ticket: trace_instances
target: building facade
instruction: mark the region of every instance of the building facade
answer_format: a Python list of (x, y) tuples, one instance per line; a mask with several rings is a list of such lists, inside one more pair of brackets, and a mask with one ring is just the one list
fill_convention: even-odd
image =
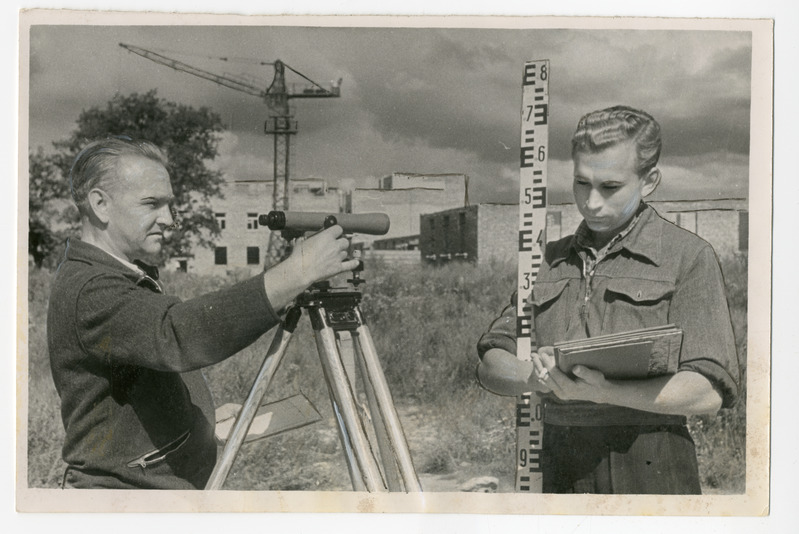
[(453, 208), (462, 208), (468, 205), (468, 176), (464, 174), (421, 174), (397, 172), (374, 180), (347, 193), (344, 211), (355, 213), (381, 212), (388, 215), (391, 222), (389, 232), (383, 236), (356, 236), (355, 241), (367, 248), (376, 240), (384, 241), (399, 238), (405, 239), (420, 234), (420, 216)]
[[(233, 181), (223, 185), (223, 197), (214, 199), (210, 202), (222, 235), (215, 240), (213, 248), (194, 246), (192, 252), (194, 256), (187, 258), (176, 258), (166, 267), (196, 274), (208, 274), (229, 275), (235, 273), (254, 274), (263, 270), (269, 239), (270, 229), (259, 224), (258, 217), (272, 210), (272, 197), (274, 185), (272, 181)], [(301, 211), (317, 211), (338, 213), (341, 203), (340, 190), (328, 186), (324, 179), (292, 180), (289, 191), (290, 209)]]
[[(439, 263), (451, 261), (486, 263), (493, 261), (516, 261), (518, 245), (518, 204), (488, 204), (468, 205), (468, 176), (461, 174), (419, 174), (398, 172), (379, 178), (368, 179), (364, 185), (346, 191), (330, 186), (322, 179), (293, 180), (289, 186), (290, 209), (296, 211), (338, 213), (386, 213), (391, 221), (389, 232), (384, 236), (354, 235), (353, 242), (356, 247), (389, 261)], [(273, 181), (234, 181), (223, 185), (224, 197), (212, 200), (212, 207), (221, 231), (213, 248), (194, 247), (192, 257), (174, 258), (166, 268), (200, 274), (253, 274), (263, 271), (270, 231), (259, 224), (258, 217), (271, 211)], [(720, 257), (748, 250), (748, 203), (746, 199), (721, 199), (717, 200), (655, 201), (649, 202), (663, 217), (709, 241)], [(547, 212), (547, 242), (572, 234), (582, 219), (574, 204), (549, 205)]]
[[(420, 222), (419, 248), (421, 260), (428, 263), (439, 263), (457, 260), (464, 260), (480, 263), (489, 263), (493, 261), (516, 261), (518, 246), (518, 204), (480, 204), (421, 215)], [(656, 201), (649, 202), (664, 218), (696, 234), (711, 243), (719, 257), (748, 251), (748, 202), (744, 199), (724, 199), (720, 200)], [(557, 240), (573, 233), (583, 218), (574, 204), (549, 205), (547, 212), (547, 241)]]
[[(421, 215), (464, 206), (468, 203), (468, 176), (461, 174), (432, 174), (394, 173), (383, 177), (366, 179), (363, 185), (346, 191), (331, 186), (323, 179), (292, 180), (289, 187), (289, 209), (293, 211), (337, 213), (365, 213), (378, 212), (387, 214), (391, 220), (389, 232), (383, 236), (355, 234), (352, 243), (361, 249), (371, 249), (375, 239), (394, 239), (406, 249), (418, 250), (419, 221)], [(263, 270), (269, 239), (270, 229), (259, 224), (258, 217), (272, 210), (273, 181), (232, 181), (223, 185), (223, 197), (211, 200), (212, 208), (221, 231), (212, 248), (195, 246), (192, 251), (193, 257), (175, 257), (166, 268), (199, 274), (231, 275), (236, 273), (254, 274)]]

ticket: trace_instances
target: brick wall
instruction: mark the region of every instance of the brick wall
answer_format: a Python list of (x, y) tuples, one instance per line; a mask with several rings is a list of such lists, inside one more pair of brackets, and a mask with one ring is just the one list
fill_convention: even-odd
[(478, 257), (478, 233), (479, 229), (478, 212), (478, 206), (469, 206), (420, 215), (420, 250), (423, 261), (428, 262), (442, 262), (456, 260), (467, 260), (472, 261)]
[(352, 209), (354, 213), (380, 212), (388, 215), (391, 221), (389, 232), (383, 236), (356, 236), (357, 242), (370, 243), (376, 239), (386, 239), (420, 234), (420, 216), (426, 214), (463, 206), (467, 193), (467, 183), (465, 175), (411, 175), (396, 173), (391, 179), (383, 183), (399, 186), (392, 189), (370, 188), (356, 188), (350, 194)]
[[(739, 228), (742, 215), (747, 213), (748, 203), (745, 199), (723, 199), (719, 200), (671, 201), (655, 201), (650, 203), (664, 218), (698, 235), (710, 243), (718, 255), (728, 255), (738, 252), (740, 239)], [(561, 212), (561, 233), (564, 237), (574, 232), (582, 219), (574, 203), (549, 206), (549, 212)], [(550, 233), (548, 241), (558, 237)]]
[[(481, 204), (462, 208), (446, 210), (421, 216), (420, 246), (423, 260), (430, 262), (450, 261), (454, 258), (462, 258), (464, 253), (469, 260), (485, 264), (493, 260), (506, 261), (516, 261), (518, 242), (518, 205)], [(722, 256), (738, 252), (741, 241), (741, 232), (746, 232), (746, 223), (741, 227), (741, 220), (746, 218), (747, 203), (744, 199), (718, 200), (651, 202), (652, 206), (665, 218), (695, 233), (712, 244), (718, 255)], [(547, 240), (552, 241), (573, 233), (583, 219), (574, 204), (561, 204), (548, 207), (547, 228)]]
[(519, 209), (518, 205), (498, 205), (487, 204), (479, 206), (479, 238), (478, 263), (488, 263), (493, 260), (504, 261), (516, 261), (518, 246), (518, 225)]

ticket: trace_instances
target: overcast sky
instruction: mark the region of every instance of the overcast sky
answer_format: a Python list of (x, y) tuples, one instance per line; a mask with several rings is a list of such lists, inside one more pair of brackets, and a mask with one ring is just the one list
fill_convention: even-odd
[[(228, 126), (217, 164), (229, 179), (272, 178), (272, 140), (262, 133), (268, 110), (260, 99), (163, 66), (120, 48), (119, 42), (136, 45), (224, 76), (246, 77), (264, 88), (272, 81), (274, 67), (257, 65), (278, 59), (323, 85), (342, 77), (341, 99), (293, 99), (299, 134), (292, 140), (292, 178), (320, 177), (346, 185), (395, 172), (469, 174), (471, 202), (514, 202), (518, 197), (518, 179), (522, 67), (526, 60), (550, 59), (550, 199), (556, 202), (570, 199), (571, 169), (569, 138), (580, 116), (588, 111), (619, 103), (640, 107), (652, 113), (663, 125), (664, 150), (661, 162), (665, 177), (656, 199), (747, 197), (748, 175), (751, 38), (747, 32), (538, 29), (324, 28), (275, 27), (95, 26), (36, 26), (31, 30), (30, 95), (30, 145), (48, 148), (52, 141), (68, 136), (81, 110), (103, 105), (114, 96), (157, 89), (158, 96), (178, 103), (213, 108)], [(288, 72), (287, 83), (303, 83), (302, 78)]]

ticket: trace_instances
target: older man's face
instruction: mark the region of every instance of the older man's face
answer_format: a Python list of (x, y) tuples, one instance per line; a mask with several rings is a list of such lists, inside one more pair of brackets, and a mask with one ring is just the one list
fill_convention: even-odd
[(151, 259), (161, 251), (165, 229), (174, 223), (171, 212), (171, 204), (174, 198), (168, 172), (161, 164), (140, 156), (122, 156), (117, 163), (117, 178), (109, 187), (109, 221), (107, 231), (116, 254), (131, 261)]

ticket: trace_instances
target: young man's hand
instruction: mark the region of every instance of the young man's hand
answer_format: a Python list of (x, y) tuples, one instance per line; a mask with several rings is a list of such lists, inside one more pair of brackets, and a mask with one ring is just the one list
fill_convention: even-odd
[(539, 377), (542, 384), (548, 386), (557, 397), (564, 400), (580, 400), (606, 404), (612, 404), (650, 412), (681, 415), (712, 414), (720, 409), (722, 402), (720, 395), (707, 378), (698, 373), (690, 371), (681, 371), (674, 374), (636, 380), (607, 380), (602, 372), (582, 366), (575, 366), (572, 370), (574, 378), (565, 374), (557, 367), (552, 348), (548, 347), (533, 355), (534, 373)]
[(610, 384), (605, 378), (602, 372), (582, 366), (575, 366), (572, 370), (574, 379), (564, 373), (557, 367), (553, 347), (543, 347), (532, 355), (535, 376), (541, 385), (549, 388), (559, 398), (563, 400), (579, 400), (595, 402), (605, 402), (606, 393)]

